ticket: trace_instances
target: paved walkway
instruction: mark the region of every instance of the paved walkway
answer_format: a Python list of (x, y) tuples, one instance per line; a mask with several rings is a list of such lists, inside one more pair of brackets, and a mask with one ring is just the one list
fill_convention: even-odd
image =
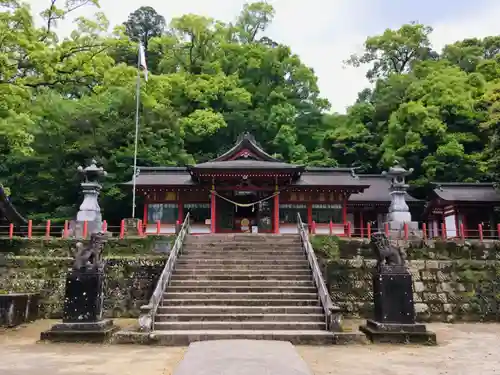
[[(464, 375), (487, 375), (500, 374), (500, 324), (429, 324), (428, 328), (438, 333), (439, 347), (389, 346), (374, 346), (296, 347), (299, 353), (315, 375), (369, 375), (373, 374), (396, 375), (439, 375), (443, 374)], [(153, 347), (139, 346), (113, 346), (53, 344), (35, 344), (40, 332), (50, 327), (53, 321), (40, 321), (15, 331), (4, 332), (0, 331), (0, 375), (61, 375), (65, 374), (80, 375), (135, 375), (139, 374), (156, 375), (172, 375), (184, 355), (186, 348)]]

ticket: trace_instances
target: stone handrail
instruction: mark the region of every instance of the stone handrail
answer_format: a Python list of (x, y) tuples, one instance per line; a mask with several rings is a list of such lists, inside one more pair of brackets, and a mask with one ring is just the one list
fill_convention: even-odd
[(303, 223), (300, 214), (297, 214), (297, 219), (298, 231), (300, 236), (302, 247), (306, 254), (312, 272), (315, 285), (318, 291), (319, 298), (324, 311), (326, 322), (327, 330), (337, 332), (341, 331), (341, 322), (342, 316), (340, 307), (333, 304), (316, 257), (312, 246), (310, 242), (307, 227)]
[(140, 310), (139, 325), (141, 331), (150, 331), (152, 330), (157, 309), (163, 297), (164, 292), (170, 280), (178, 256), (183, 246), (186, 235), (189, 231), (190, 221), (188, 213), (180, 229), (172, 249), (171, 250), (163, 270), (158, 280), (157, 284), (148, 304), (141, 306)]

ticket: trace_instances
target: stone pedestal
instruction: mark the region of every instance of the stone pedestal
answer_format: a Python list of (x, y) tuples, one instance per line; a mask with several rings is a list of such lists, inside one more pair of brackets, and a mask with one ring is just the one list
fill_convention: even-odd
[(361, 326), (360, 330), (367, 335), (370, 340), (377, 343), (418, 343), (432, 345), (436, 345), (436, 338), (435, 334), (426, 330), (426, 325), (415, 323), (415, 314), (412, 285), (412, 277), (405, 266), (398, 265), (396, 266), (381, 266), (373, 276), (374, 308), (374, 319), (367, 321), (366, 325)]
[(67, 274), (64, 304), (63, 319), (62, 323), (54, 325), (50, 330), (41, 333), (41, 339), (45, 340), (71, 342), (103, 342), (110, 338), (117, 329), (112, 320), (102, 320), (103, 308), (103, 294), (104, 274), (100, 272), (72, 271)]

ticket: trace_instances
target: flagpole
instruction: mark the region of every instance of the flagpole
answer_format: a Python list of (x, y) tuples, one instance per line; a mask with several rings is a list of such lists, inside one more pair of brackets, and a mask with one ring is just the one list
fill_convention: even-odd
[(132, 218), (135, 218), (136, 198), (136, 188), (137, 166), (138, 140), (139, 126), (139, 121), (140, 99), (140, 74), (141, 62), (139, 57), (138, 60), (137, 74), (136, 95), (136, 103), (135, 126), (135, 132), (134, 147), (133, 184), (132, 209)]

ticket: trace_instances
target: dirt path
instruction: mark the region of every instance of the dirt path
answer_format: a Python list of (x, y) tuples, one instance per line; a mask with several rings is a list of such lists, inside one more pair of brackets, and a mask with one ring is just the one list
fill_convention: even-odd
[[(500, 374), (500, 324), (431, 324), (427, 327), (436, 332), (438, 336), (439, 346), (435, 347), (400, 346), (381, 346), (377, 345), (321, 347), (296, 347), (300, 354), (308, 364), (315, 375), (367, 375), (371, 374), (398, 375), (436, 375), (440, 374), (461, 375), (485, 375)], [(135, 375), (139, 374), (156, 375), (170, 375), (184, 356), (185, 348), (154, 347), (142, 346), (113, 346), (70, 344), (54, 344), (36, 343), (41, 331), (49, 328), (55, 321), (39, 321), (26, 327), (12, 331), (0, 331), (0, 375), (60, 375), (64, 374), (83, 375)], [(118, 320), (118, 325), (125, 326), (135, 321)]]
[(309, 365), (315, 375), (339, 374), (356, 375), (382, 374), (387, 375), (436, 375), (440, 374), (461, 375), (485, 375), (500, 374), (500, 324), (429, 324), (427, 328), (437, 333), (439, 347), (401, 346), (377, 345), (331, 347), (297, 347), (300, 354)]

